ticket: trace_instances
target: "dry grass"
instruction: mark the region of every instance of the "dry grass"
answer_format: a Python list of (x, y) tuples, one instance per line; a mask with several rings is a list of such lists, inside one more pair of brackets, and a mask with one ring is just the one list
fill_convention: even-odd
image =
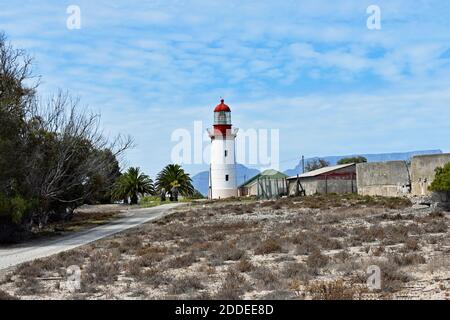
[(237, 247), (235, 242), (225, 241), (213, 248), (212, 256), (218, 261), (224, 262), (225, 261), (235, 261), (239, 260), (245, 256), (245, 251)]
[(280, 240), (277, 238), (271, 238), (264, 240), (257, 248), (256, 246), (255, 253), (257, 255), (263, 255), (282, 251), (282, 246)]
[(280, 288), (281, 286), (281, 282), (279, 274), (278, 274), (271, 269), (267, 267), (263, 266), (260, 266), (256, 268), (251, 272), (251, 276), (258, 282), (258, 286), (260, 289), (267, 290), (275, 290)]
[(394, 255), (390, 257), (390, 261), (395, 264), (399, 266), (408, 266), (420, 264), (425, 264), (426, 262), (425, 258), (421, 255), (416, 253), (412, 253), (408, 254), (400, 254)]
[[(79, 299), (89, 298), (202, 299), (330, 299), (359, 299), (367, 281), (366, 266), (375, 264), (382, 269), (382, 289), (372, 293), (375, 298), (392, 298), (432, 292), (428, 297), (445, 297), (446, 289), (435, 293), (430, 288), (449, 267), (448, 250), (450, 239), (446, 214), (428, 209), (412, 209), (408, 200), (352, 195), (330, 195), (282, 199), (275, 201), (220, 201), (204, 202), (180, 209), (162, 219), (66, 253), (21, 265), (0, 284), (0, 289), (16, 296)], [(41, 279), (56, 277), (64, 279), (66, 268), (71, 265), (81, 266), (82, 274), (82, 291), (74, 294), (58, 289), (58, 281)], [(414, 285), (428, 290), (409, 291)], [(450, 283), (443, 283), (443, 288), (450, 288)]]
[(243, 276), (233, 269), (229, 269), (227, 272), (220, 288), (214, 296), (214, 299), (221, 300), (238, 300), (242, 299), (243, 294), (251, 288), (249, 284)]
[(197, 262), (198, 260), (195, 254), (193, 253), (189, 253), (174, 258), (168, 261), (167, 263), (167, 267), (170, 268), (174, 268), (178, 269), (182, 268), (186, 268)]
[(17, 297), (13, 296), (6, 292), (2, 290), (0, 290), (0, 300), (18, 300), (18, 298)]
[(120, 256), (116, 252), (112, 252), (104, 250), (101, 250), (94, 252), (85, 268), (85, 275), (86, 275), (83, 279), (83, 284), (88, 286), (94, 284), (110, 283), (115, 281), (120, 271), (119, 266), (119, 260)]
[(306, 261), (306, 264), (311, 273), (316, 274), (318, 274), (319, 270), (327, 266), (330, 260), (327, 256), (322, 254), (319, 250), (314, 250), (308, 257)]
[(307, 287), (307, 291), (310, 296), (312, 300), (353, 300), (357, 293), (355, 289), (347, 286), (345, 284), (342, 280), (337, 280), (330, 282), (324, 282), (312, 283)]
[(171, 285), (169, 289), (169, 294), (173, 294), (178, 295), (187, 293), (191, 293), (195, 291), (203, 289), (204, 287), (199, 277), (193, 276), (187, 276), (180, 279), (175, 280)]
[(236, 265), (236, 268), (239, 272), (244, 273), (252, 271), (254, 269), (254, 265), (246, 257), (242, 257)]
[(311, 278), (306, 265), (302, 263), (293, 262), (289, 262), (283, 267), (282, 272), (282, 276), (287, 279), (291, 278), (299, 280), (303, 282), (308, 282)]

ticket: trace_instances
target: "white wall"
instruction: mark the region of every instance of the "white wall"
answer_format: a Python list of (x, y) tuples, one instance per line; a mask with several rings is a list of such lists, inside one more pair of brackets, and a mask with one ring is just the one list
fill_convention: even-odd
[[(211, 148), (211, 157), (210, 182), (212, 189), (212, 193), (211, 197), (214, 199), (231, 197), (233, 196), (237, 196), (237, 187), (235, 155), (235, 137), (234, 135), (225, 139), (216, 136), (212, 141)], [(228, 175), (228, 181), (226, 181), (226, 175)], [(225, 156), (225, 149), (227, 152), (227, 156)]]

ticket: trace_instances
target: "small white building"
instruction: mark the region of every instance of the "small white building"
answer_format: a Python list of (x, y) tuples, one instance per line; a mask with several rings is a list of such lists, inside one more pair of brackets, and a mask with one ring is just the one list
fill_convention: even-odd
[(236, 156), (235, 155), (235, 141), (238, 129), (232, 129), (231, 116), (231, 111), (230, 107), (226, 105), (222, 99), (220, 104), (214, 109), (214, 123), (213, 128), (208, 129), (209, 136), (211, 139), (211, 159), (209, 177), (209, 193), (208, 195), (210, 199), (220, 199), (232, 197), (237, 197)]

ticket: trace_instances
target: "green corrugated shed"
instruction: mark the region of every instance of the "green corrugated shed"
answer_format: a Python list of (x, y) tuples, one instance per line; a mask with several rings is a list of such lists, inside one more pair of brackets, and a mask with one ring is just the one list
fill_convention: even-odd
[(269, 169), (264, 171), (242, 184), (238, 189), (238, 196), (255, 196), (259, 199), (275, 199), (287, 195), (288, 191), (287, 186), (287, 175), (273, 169)]
[(245, 182), (238, 187), (240, 188), (249, 186), (259, 179), (261, 178), (268, 179), (274, 179), (274, 180), (287, 178), (288, 176), (283, 173), (273, 169), (269, 169), (264, 171)]

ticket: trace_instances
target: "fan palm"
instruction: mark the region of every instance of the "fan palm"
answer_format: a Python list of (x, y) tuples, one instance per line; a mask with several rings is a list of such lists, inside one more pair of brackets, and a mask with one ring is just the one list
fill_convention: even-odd
[(154, 194), (154, 187), (152, 179), (147, 175), (141, 173), (139, 168), (135, 168), (131, 167), (128, 171), (120, 176), (116, 183), (114, 187), (113, 193), (113, 197), (118, 200), (121, 199), (126, 199), (130, 198), (130, 204), (137, 204), (139, 195)]
[(194, 192), (194, 188), (190, 176), (184, 171), (180, 165), (174, 164), (167, 165), (157, 176), (156, 185), (159, 191), (160, 190), (164, 189), (168, 191), (173, 187), (177, 187), (177, 188), (181, 195), (186, 196), (191, 196)]

